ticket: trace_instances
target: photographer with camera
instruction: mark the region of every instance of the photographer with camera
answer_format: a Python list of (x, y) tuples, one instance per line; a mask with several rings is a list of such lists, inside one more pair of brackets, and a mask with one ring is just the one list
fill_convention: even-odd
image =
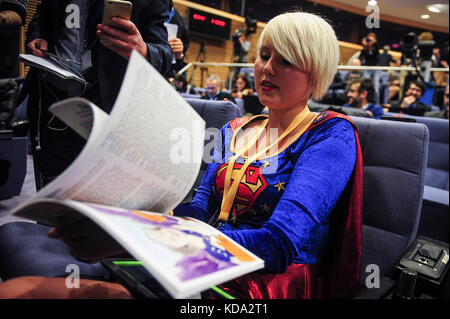
[(248, 30), (236, 30), (234, 34), (233, 35), (233, 42), (235, 46), (235, 50), (236, 60), (235, 62), (240, 63), (248, 63), (248, 55), (251, 45), (247, 38), (248, 34)]
[[(362, 66), (377, 66), (378, 64), (379, 48), (376, 34), (372, 32), (365, 36), (361, 41), (363, 48), (360, 52), (359, 58)], [(379, 94), (380, 70), (365, 70), (363, 76), (363, 77), (372, 79), (375, 87), (375, 102), (379, 104)]]
[[(247, 29), (243, 29), (239, 30), (236, 30), (233, 35), (232, 37), (234, 48), (233, 52), (235, 57), (233, 62), (238, 63), (248, 63), (248, 54), (250, 50), (251, 44), (247, 39), (249, 32)], [(235, 75), (239, 74), (241, 67), (237, 67), (233, 70)]]

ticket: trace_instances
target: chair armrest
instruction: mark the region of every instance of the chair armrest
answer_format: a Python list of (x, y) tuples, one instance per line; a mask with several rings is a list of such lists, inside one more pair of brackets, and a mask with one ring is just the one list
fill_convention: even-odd
[(384, 277), (380, 279), (380, 287), (378, 288), (368, 288), (364, 285), (353, 298), (354, 299), (386, 299), (394, 290), (396, 282), (392, 279), (388, 277)]
[(424, 188), (423, 201), (425, 201), (431, 204), (448, 207), (449, 205), (449, 191), (425, 185)]
[(424, 191), (422, 207), (421, 218), (419, 225), (418, 234), (444, 242), (448, 243), (449, 239), (449, 229), (448, 225), (449, 221), (449, 191), (429, 186), (425, 186)]

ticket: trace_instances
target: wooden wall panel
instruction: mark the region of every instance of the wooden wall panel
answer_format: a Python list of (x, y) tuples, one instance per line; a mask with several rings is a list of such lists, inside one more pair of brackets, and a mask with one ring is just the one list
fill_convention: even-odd
[[(198, 54), (201, 41), (205, 41), (205, 46), (206, 56), (203, 62), (233, 62), (233, 45), (231, 40), (225, 41), (210, 40), (210, 39), (194, 35), (191, 35), (191, 39), (190, 47), (186, 55), (186, 62), (196, 62), (200, 61)], [(223, 12), (204, 6), (189, 1), (179, 0), (173, 0), (174, 6), (186, 20), (188, 7), (190, 7), (221, 15), (232, 20), (232, 25), (231, 34), (235, 30), (245, 26), (245, 19), (242, 17)], [(223, 67), (208, 67), (207, 70), (203, 70), (203, 82), (202, 79), (202, 73), (199, 67), (188, 71), (188, 79), (192, 79), (192, 84), (198, 87), (205, 86), (207, 75), (213, 73), (217, 74), (225, 81), (228, 77), (229, 68)], [(363, 47), (359, 45), (340, 41), (339, 44), (341, 57), (340, 64), (345, 64), (351, 56)], [(249, 53), (249, 63), (253, 63), (257, 56), (257, 43), (259, 36), (266, 23), (258, 22), (256, 33), (249, 36), (249, 40), (251, 43), (251, 49)], [(394, 53), (394, 58), (399, 58), (399, 55)]]
[[(37, 7), (37, 5), (41, 3), (41, 0), (28, 0), (26, 24), (22, 28), (22, 36), (20, 48), (20, 53), (25, 53), (25, 35), (28, 28), (28, 25), (36, 11)], [(21, 76), (25, 76), (27, 74), (29, 67), (23, 65), (25, 64), (21, 63), (20, 64), (20, 74)]]

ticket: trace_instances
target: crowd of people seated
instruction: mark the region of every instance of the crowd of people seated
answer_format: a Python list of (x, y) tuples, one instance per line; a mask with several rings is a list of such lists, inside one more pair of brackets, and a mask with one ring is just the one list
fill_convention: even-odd
[[(425, 84), (414, 72), (371, 70), (366, 70), (362, 68), (336, 72), (335, 76), (326, 93), (318, 102), (322, 104), (343, 107), (350, 107), (364, 109), (366, 113), (379, 120), (386, 112), (411, 114), (421, 116), (446, 116), (445, 107), (443, 98), (445, 87), (448, 83), (448, 73), (442, 72), (432, 72), (432, 79), (435, 83)], [(222, 85), (223, 81), (215, 74), (210, 75), (204, 88), (196, 89), (194, 85), (188, 82), (183, 75), (176, 75), (172, 83), (177, 91), (209, 100), (229, 100), (235, 102), (245, 96), (256, 96), (255, 88), (252, 82), (244, 72), (234, 76), (231, 82), (231, 89), (224, 89)], [(390, 46), (385, 44), (381, 47), (376, 34), (371, 32), (361, 39), (362, 49), (349, 58), (347, 64), (355, 67), (374, 66), (411, 66), (411, 60), (406, 58), (402, 55), (401, 59), (395, 60), (390, 52)], [(434, 48), (432, 59), (434, 67), (448, 67), (448, 42), (442, 48)], [(427, 89), (434, 90), (433, 100), (422, 101)], [(419, 38), (430, 36), (429, 32), (424, 32)]]

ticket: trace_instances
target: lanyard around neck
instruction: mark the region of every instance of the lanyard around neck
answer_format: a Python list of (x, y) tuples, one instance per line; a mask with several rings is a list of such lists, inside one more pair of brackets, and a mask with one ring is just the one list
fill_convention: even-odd
[(296, 116), (285, 131), (281, 134), (277, 140), (273, 142), (268, 146), (252, 155), (248, 154), (249, 155), (243, 166), (239, 169), (235, 176), (233, 183), (231, 181), (234, 165), (238, 157), (242, 156), (246, 152), (257, 142), (268, 123), (268, 119), (266, 119), (258, 129), (256, 133), (248, 144), (247, 144), (239, 151), (236, 150), (236, 154), (229, 160), (225, 176), (224, 187), (221, 209), (218, 219), (225, 222), (228, 220), (229, 214), (235, 199), (239, 185), (249, 165), (263, 155), (265, 155), (268, 150), (277, 144), (295, 129), (300, 126), (299, 136), (303, 134), (310, 125), (316, 116), (316, 114), (310, 112), (307, 106), (305, 109)]

